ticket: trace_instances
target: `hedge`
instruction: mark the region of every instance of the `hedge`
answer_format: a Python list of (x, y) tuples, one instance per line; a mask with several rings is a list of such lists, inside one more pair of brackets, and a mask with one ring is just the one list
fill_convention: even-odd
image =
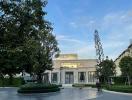
[[(96, 88), (96, 84), (74, 84), (71, 86), (76, 87), (89, 87)], [(101, 83), (101, 87), (104, 88), (108, 85), (102, 84)]]
[(58, 85), (50, 84), (41, 84), (33, 83), (30, 83), (23, 85), (18, 89), (18, 93), (41, 93), (54, 92), (61, 90), (60, 89)]
[(106, 88), (107, 90), (119, 92), (132, 93), (132, 86), (126, 86), (119, 85), (115, 86), (112, 86), (108, 87), (108, 85)]
[(126, 78), (127, 77), (123, 77), (122, 76), (118, 77), (113, 77), (114, 84), (123, 85), (125, 84)]
[(12, 83), (11, 85), (9, 82), (9, 78), (8, 78), (1, 79), (0, 77), (0, 87), (11, 87), (9, 86), (14, 87), (18, 87), (22, 85), (23, 83), (23, 79), (19, 77), (20, 78), (13, 78)]
[(93, 87), (93, 88), (97, 86), (94, 84), (74, 84), (71, 86), (76, 87)]

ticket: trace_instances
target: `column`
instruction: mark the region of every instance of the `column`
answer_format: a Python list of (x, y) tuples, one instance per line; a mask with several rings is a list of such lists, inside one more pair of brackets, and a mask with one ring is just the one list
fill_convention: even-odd
[(58, 84), (62, 84), (60, 82), (60, 72), (61, 71), (57, 72), (57, 79), (58, 77), (57, 82)]
[(74, 82), (75, 84), (78, 83), (78, 70), (75, 69), (74, 72)]
[(61, 72), (61, 80), (62, 84), (65, 84), (65, 71), (63, 69)]
[(60, 84), (65, 84), (65, 73), (64, 69), (60, 69), (60, 76), (59, 74), (60, 78)]
[(49, 71), (49, 81), (51, 84), (51, 73), (53, 72)]
[(88, 79), (87, 77), (88, 81), (88, 85), (90, 82), (90, 77), (89, 79), (90, 75), (88, 70), (87, 75)]
[(88, 72), (84, 72), (86, 73), (86, 83), (88, 83)]

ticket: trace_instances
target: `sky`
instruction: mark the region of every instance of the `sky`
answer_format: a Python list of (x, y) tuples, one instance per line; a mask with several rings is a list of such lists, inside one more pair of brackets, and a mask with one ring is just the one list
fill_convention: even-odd
[(47, 17), (46, 15), (45, 19), (51, 22), (54, 29), (52, 34), (55, 34), (56, 38), (58, 41), (59, 47), (61, 51), (61, 53), (77, 53), (81, 59), (92, 59), (96, 58), (95, 46), (94, 39), (94, 33), (95, 29), (97, 29), (102, 43), (104, 54), (104, 55), (109, 57), (109, 59), (116, 59), (130, 44), (130, 39), (132, 39), (132, 0), (48, 0), (48, 2), (47, 6), (43, 9), (47, 12)]

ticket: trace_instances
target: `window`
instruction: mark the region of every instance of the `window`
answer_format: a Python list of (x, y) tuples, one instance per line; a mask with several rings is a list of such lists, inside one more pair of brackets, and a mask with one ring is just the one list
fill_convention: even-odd
[(52, 83), (57, 83), (58, 81), (57, 75), (58, 77), (57, 73), (52, 73), (51, 75), (51, 79)]
[(78, 72), (78, 78), (79, 82), (86, 82), (86, 73), (84, 72)]

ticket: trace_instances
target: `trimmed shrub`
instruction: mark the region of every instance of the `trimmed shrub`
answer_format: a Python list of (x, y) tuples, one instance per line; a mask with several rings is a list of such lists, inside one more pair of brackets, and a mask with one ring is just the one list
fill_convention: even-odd
[(56, 86), (61, 87), (62, 87), (62, 84), (60, 84)]
[(18, 89), (18, 93), (44, 93), (51, 92), (55, 92), (60, 90), (59, 86), (54, 84), (41, 84), (33, 83), (30, 83), (23, 85)]
[(13, 78), (12, 83), (11, 85), (9, 82), (9, 78), (0, 79), (0, 87), (17, 87), (22, 85), (22, 81), (23, 79), (19, 77), (17, 78)]
[(74, 84), (71, 86), (76, 87), (92, 87), (93, 88), (97, 86), (94, 84)]
[(125, 86), (119, 85), (121, 86), (112, 86), (108, 87), (108, 85), (106, 88), (107, 90), (119, 92), (132, 93), (132, 86)]
[[(89, 87), (96, 88), (96, 84), (74, 84), (71, 86), (76, 87)], [(102, 84), (101, 83), (101, 87), (104, 88), (108, 85)]]
[(126, 80), (126, 77), (113, 77), (113, 80), (115, 84), (124, 85)]

